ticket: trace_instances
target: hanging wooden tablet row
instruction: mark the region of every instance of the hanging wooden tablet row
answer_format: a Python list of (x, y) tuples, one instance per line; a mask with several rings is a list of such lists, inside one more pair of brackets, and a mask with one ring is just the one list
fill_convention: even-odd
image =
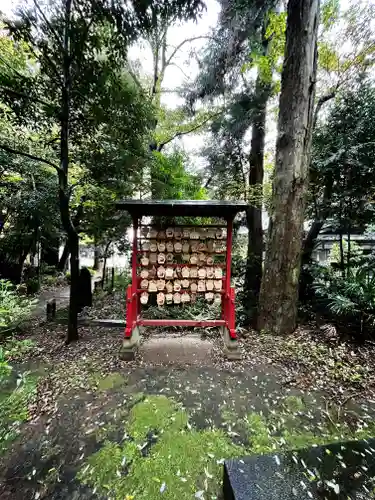
[(139, 264), (141, 268), (139, 275), (140, 299), (141, 304), (147, 304), (150, 293), (157, 293), (156, 299), (159, 306), (173, 304), (183, 304), (194, 302), (198, 293), (204, 294), (205, 299), (209, 302), (221, 303), (221, 294), (223, 287), (223, 278), (222, 262), (216, 264), (214, 256), (226, 253), (226, 233), (221, 228), (205, 229), (170, 227), (165, 230), (144, 226), (141, 230), (141, 247), (138, 252), (140, 257)]

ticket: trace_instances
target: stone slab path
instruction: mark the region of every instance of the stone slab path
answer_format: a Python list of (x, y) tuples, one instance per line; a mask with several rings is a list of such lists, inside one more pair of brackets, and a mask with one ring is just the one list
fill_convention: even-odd
[(154, 336), (149, 338), (141, 347), (141, 353), (145, 363), (155, 364), (196, 364), (201, 365), (203, 361), (208, 365), (212, 364), (212, 342), (203, 339), (198, 335), (191, 335), (181, 336)]

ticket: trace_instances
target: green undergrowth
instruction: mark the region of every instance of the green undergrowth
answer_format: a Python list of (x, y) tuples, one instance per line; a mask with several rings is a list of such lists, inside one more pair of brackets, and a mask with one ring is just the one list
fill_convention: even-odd
[[(127, 415), (122, 414), (119, 424), (124, 426), (124, 439), (121, 444), (105, 440), (101, 449), (89, 457), (79, 473), (79, 479), (99, 493), (114, 499), (132, 499), (136, 500), (160, 498), (184, 500), (194, 498), (215, 499), (220, 489), (223, 459), (248, 455), (280, 452), (351, 439), (361, 439), (374, 435), (375, 426), (354, 427), (322, 411), (319, 419), (300, 397), (290, 396), (281, 401), (280, 406), (266, 415), (254, 412), (237, 421), (232, 430), (211, 428), (199, 430), (190, 425), (188, 414), (183, 407), (165, 396), (144, 396), (133, 401), (134, 405)], [(232, 439), (234, 435), (241, 444), (235, 444)], [(227, 419), (235, 415), (223, 412)]]
[(4, 452), (11, 441), (13, 441), (19, 434), (21, 424), (29, 418), (29, 406), (36, 393), (36, 389), (38, 376), (29, 375), (25, 375), (14, 390), (0, 393), (0, 453)]

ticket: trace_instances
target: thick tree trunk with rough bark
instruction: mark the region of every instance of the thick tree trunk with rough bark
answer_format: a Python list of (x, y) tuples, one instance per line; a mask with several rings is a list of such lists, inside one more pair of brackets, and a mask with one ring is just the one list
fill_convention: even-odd
[[(248, 324), (252, 324), (256, 327), (256, 317), (258, 301), (262, 275), (263, 237), (262, 220), (262, 198), (251, 203), (246, 212), (248, 231), (248, 241), (247, 262), (245, 278), (245, 308)], [(266, 117), (266, 109), (270, 91), (270, 86), (264, 82), (260, 73), (257, 78), (256, 87), (256, 92), (257, 108), (253, 123), (252, 130), (250, 157), (249, 188), (262, 190), (264, 172), (264, 152)], [(265, 53), (267, 49), (265, 46)]]
[(310, 153), (317, 58), (317, 38), (319, 7), (319, 0), (289, 0), (287, 18), (286, 46), (281, 88), (275, 170), (273, 186), (272, 206), (264, 271), (260, 295), (258, 328), (277, 334), (291, 333), (296, 327), (299, 277), (300, 272), (305, 200)]

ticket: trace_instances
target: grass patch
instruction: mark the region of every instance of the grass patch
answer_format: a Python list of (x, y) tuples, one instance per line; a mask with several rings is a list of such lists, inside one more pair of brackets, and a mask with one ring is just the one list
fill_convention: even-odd
[(302, 400), (301, 397), (295, 396), (288, 396), (284, 399), (283, 404), (287, 412), (289, 412), (293, 413), (302, 411), (306, 408), (305, 404)]
[(151, 396), (135, 405), (130, 412), (128, 426), (126, 430), (130, 439), (121, 445), (115, 444), (107, 441), (99, 452), (91, 456), (79, 474), (79, 479), (103, 494), (122, 500), (128, 496), (138, 500), (158, 498), (162, 492), (165, 499), (191, 499), (197, 491), (204, 490), (215, 498), (221, 479), (221, 459), (236, 456), (244, 451), (241, 447), (232, 444), (228, 437), (220, 430), (197, 431), (188, 424), (188, 415), (182, 407), (164, 396)]
[(126, 384), (127, 380), (127, 379), (122, 376), (121, 374), (117, 373), (113, 373), (99, 379), (97, 385), (99, 393), (100, 392), (104, 392), (121, 386)]

